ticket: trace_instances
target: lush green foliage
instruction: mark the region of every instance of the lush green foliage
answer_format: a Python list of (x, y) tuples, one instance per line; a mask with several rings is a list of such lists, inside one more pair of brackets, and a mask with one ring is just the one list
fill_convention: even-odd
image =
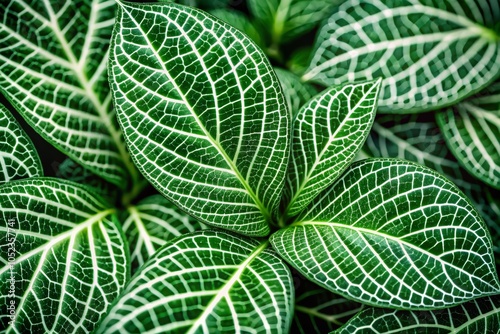
[[(432, 1), (428, 0), (379, 0), (165, 1), (146, 3), (105, 0), (10, 0), (0, 3), (0, 91), (5, 99), (0, 107), (0, 259), (1, 333), (276, 333), (429, 332), (498, 332), (500, 284), (496, 268), (500, 260), (500, 4), (495, 0)], [(40, 151), (40, 140), (29, 139), (36, 133), (60, 151), (65, 159), (56, 164)]]

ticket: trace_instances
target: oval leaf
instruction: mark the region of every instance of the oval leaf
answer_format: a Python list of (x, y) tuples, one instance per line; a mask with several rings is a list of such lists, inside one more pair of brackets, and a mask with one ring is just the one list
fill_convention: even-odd
[[(288, 157), (288, 121), (286, 108), (279, 83), (266, 58), (250, 39), (238, 30), (199, 10), (172, 4), (142, 4), (122, 3), (118, 11), (118, 17), (113, 39), (113, 51), (110, 57), (111, 77), (118, 117), (123, 127), (131, 154), (144, 175), (165, 196), (188, 213), (211, 225), (236, 231), (244, 234), (263, 236), (270, 232), (268, 223), (279, 201)], [(142, 22), (155, 22), (154, 29), (146, 28)]]
[(177, 207), (160, 195), (154, 195), (141, 200), (138, 204), (127, 207), (127, 212), (128, 216), (123, 224), (123, 229), (127, 237), (129, 245), (131, 258), (132, 270), (133, 271), (143, 265), (149, 257), (153, 255), (159, 248), (175, 237), (201, 229), (205, 228), (205, 226), (177, 208)]
[(311, 204), (290, 227), (279, 231), (271, 236), (271, 244), (284, 259), (308, 278), (333, 292), (370, 305), (411, 309), (426, 309), (448, 307), (478, 297), (498, 293), (500, 287), (493, 263), (491, 238), (481, 218), (457, 187), (440, 175), (427, 168), (408, 162), (389, 159), (372, 159), (353, 164), (342, 177)]
[(374, 308), (366, 308), (344, 326), (340, 329), (332, 333), (341, 334), (345, 334), (360, 333), (364, 334), (375, 333), (397, 333), (406, 334), (429, 333), (457, 333), (461, 334), (474, 333), (500, 333), (500, 295), (495, 296), (480, 298), (449, 309), (429, 311), (411, 311), (393, 310)]
[(332, 87), (308, 102), (299, 112), (297, 116), (293, 121), (292, 155), (289, 166), (284, 196), (284, 200), (287, 206), (285, 217), (291, 217), (297, 214), (310, 203), (312, 199), (333, 182), (349, 165), (367, 138), (375, 116), (380, 80)]
[[(13, 181), (0, 186), (0, 242), (2, 246), (0, 275), (1, 326), (9, 332), (22, 333), (91, 333), (96, 324), (122, 289), (128, 276), (128, 257), (121, 229), (118, 225), (112, 209), (99, 197), (93, 195), (85, 188), (70, 182), (46, 178), (32, 178), (27, 180)], [(12, 325), (7, 307), (13, 304), (17, 313)]]
[(57, 1), (31, 1), (14, 0), (0, 3), (2, 18), (0, 25), (0, 90), (27, 121), (43, 138), (74, 160), (105, 179), (124, 188), (129, 174), (134, 177), (137, 173), (126, 150), (112, 107), (106, 68), (107, 56), (114, 18), (114, 1), (102, 0), (67, 1), (63, 4)]
[(441, 130), (446, 139), (446, 143), (458, 160), (467, 171), (485, 183), (497, 189), (500, 189), (500, 82), (498, 82), (480, 95), (460, 103), (445, 111), (436, 114), (437, 120)]
[(36, 150), (31, 140), (5, 106), (0, 103), (0, 171), (0, 183), (6, 182), (12, 180), (30, 177), (43, 176), (43, 171), (40, 159)]
[(371, 157), (386, 157), (410, 160), (434, 169), (454, 182), (466, 195), (474, 205), (488, 226), (493, 239), (493, 244), (496, 260), (500, 264), (500, 210), (496, 203), (500, 203), (500, 193), (493, 196), (487, 196), (494, 189), (489, 189), (478, 180), (469, 175), (465, 169), (461, 167), (457, 160), (446, 146), (445, 140), (431, 114), (413, 114), (411, 115), (384, 115), (376, 119), (371, 132), (367, 139), (364, 149)]
[(97, 333), (137, 333), (141, 332), (156, 333), (209, 333), (217, 329), (217, 333), (237, 333), (251, 331), (270, 333), (286, 333), (290, 325), (292, 311), (293, 291), (292, 279), (288, 268), (268, 247), (268, 242), (261, 242), (220, 231), (199, 231), (180, 237), (163, 247), (147, 262), (126, 287), (124, 292), (104, 319)]
[(315, 50), (308, 69), (303, 78), (329, 86), (355, 80), (368, 80), (380, 77), (384, 78), (379, 108), (381, 112), (404, 113), (431, 110), (453, 104), (485, 87), (500, 74), (500, 37), (494, 31), (495, 26), (500, 20), (500, 3), (496, 0), (437, 2), (432, 0), (349, 0), (337, 8), (321, 29), (316, 40)]

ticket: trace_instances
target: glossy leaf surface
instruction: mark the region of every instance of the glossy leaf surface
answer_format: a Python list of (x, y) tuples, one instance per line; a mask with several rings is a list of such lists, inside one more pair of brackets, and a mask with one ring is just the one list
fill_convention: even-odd
[(285, 213), (288, 218), (297, 214), (310, 203), (313, 198), (334, 181), (352, 161), (366, 139), (374, 120), (380, 84), (380, 80), (356, 84), (349, 84), (332, 87), (316, 97), (303, 106), (292, 123), (293, 128), (292, 149), (284, 196), (287, 207)]
[(36, 150), (31, 140), (21, 127), (14, 117), (4, 105), (0, 103), (0, 183), (7, 182), (11, 180), (30, 177), (43, 176), (43, 171), (40, 159)]
[(306, 208), (290, 227), (280, 230), (271, 236), (271, 243), (278, 253), (290, 264), (309, 279), (334, 292), (355, 300), (375, 306), (414, 309), (428, 309), (449, 307), (474, 298), (499, 293), (499, 284), (494, 265), (491, 238), (483, 221), (465, 196), (447, 179), (427, 168), (409, 162), (390, 159), (369, 159), (351, 165), (345, 174)]
[[(112, 83), (118, 116), (125, 133), (129, 148), (136, 164), (145, 176), (162, 194), (189, 213), (207, 224), (232, 230), (245, 234), (263, 236), (269, 233), (269, 220), (279, 201), (288, 157), (288, 122), (286, 105), (277, 79), (265, 56), (248, 37), (229, 25), (199, 10), (172, 4), (146, 4), (121, 3), (113, 40), (113, 51), (110, 57)], [(148, 27), (148, 22), (155, 22), (153, 30)]]
[(181, 236), (160, 249), (142, 268), (129, 283), (124, 292), (103, 321), (97, 333), (136, 333), (140, 332), (157, 333), (207, 333), (215, 331), (222, 333), (260, 332), (269, 333), (286, 333), (290, 325), (293, 299), (293, 287), (288, 267), (274, 253), (268, 246), (268, 242), (262, 242), (221, 231), (200, 231)]
[(433, 110), (453, 104), (485, 87), (496, 79), (500, 72), (500, 38), (494, 29), (500, 18), (500, 3), (496, 0), (471, 0), (449, 1), (419, 0), (349, 0), (337, 8), (320, 30), (309, 67), (303, 77), (327, 86), (361, 80), (369, 80), (379, 77), (384, 78), (379, 106), (380, 112), (403, 113)]
[[(0, 241), (2, 246), (0, 274), (1, 308), (1, 327), (8, 333), (90, 333), (113, 301), (121, 291), (128, 276), (128, 256), (121, 228), (118, 226), (114, 212), (103, 199), (90, 193), (88, 189), (71, 182), (48, 178), (31, 178), (27, 180), (13, 181), (0, 186)], [(15, 322), (10, 326), (7, 305), (15, 304), (16, 314)]]
[(131, 163), (112, 107), (112, 98), (108, 83), (106, 64), (114, 17), (115, 3), (111, 0), (57, 1), (13, 0), (0, 3), (0, 90), (27, 121), (42, 137), (77, 162), (107, 180), (122, 187), (126, 187), (129, 176), (135, 177), (137, 172)]

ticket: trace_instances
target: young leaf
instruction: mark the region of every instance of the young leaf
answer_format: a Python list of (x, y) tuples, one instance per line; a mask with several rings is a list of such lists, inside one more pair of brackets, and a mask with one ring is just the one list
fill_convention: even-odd
[(333, 7), (340, 3), (340, 0), (317, 0), (313, 1), (307, 0), (270, 0), (266, 1), (256, 0), (249, 0), (248, 5), (251, 12), (271, 33), (273, 44), (278, 45), (295, 38), (313, 29), (317, 24), (331, 13)]
[(249, 36), (258, 46), (262, 47), (264, 44), (262, 39), (261, 34), (247, 16), (243, 12), (235, 10), (221, 8), (219, 9), (213, 10), (209, 13), (238, 29)]
[(316, 40), (315, 50), (308, 69), (302, 78), (329, 86), (355, 80), (363, 80), (384, 77), (379, 110), (383, 112), (403, 113), (433, 110), (453, 104), (485, 87), (499, 76), (500, 68), (500, 36), (493, 30), (500, 19), (500, 5), (497, 0), (436, 2), (431, 0), (349, 0), (337, 8), (321, 29)]
[(205, 229), (205, 226), (183, 212), (167, 200), (162, 195), (154, 195), (144, 199), (135, 205), (129, 206), (127, 209), (128, 216), (123, 224), (123, 229), (127, 237), (129, 245), (131, 257), (132, 271), (143, 265), (149, 257), (153, 255), (159, 248), (175, 237), (201, 229)]
[(298, 49), (293, 52), (288, 60), (286, 64), (288, 69), (293, 73), (299, 76), (302, 76), (308, 67), (310, 58), (312, 51), (312, 46), (306, 46)]
[(480, 95), (462, 102), (445, 111), (436, 114), (437, 121), (449, 147), (458, 160), (467, 171), (485, 183), (499, 190), (500, 188), (500, 81), (491, 87), (484, 93)]
[[(99, 197), (88, 192), (86, 188), (70, 182), (47, 178), (31, 178), (27, 180), (13, 181), (0, 186), (0, 242), (2, 246), (0, 276), (1, 327), (8, 333), (91, 333), (96, 323), (105, 312), (124, 286), (128, 275), (128, 257), (121, 229), (117, 224), (113, 209)], [(7, 305), (15, 304), (16, 314), (14, 323), (9, 325), (11, 319), (8, 315)]]
[(1, 183), (16, 179), (31, 177), (42, 176), (43, 171), (40, 159), (36, 150), (31, 140), (20, 126), (16, 120), (5, 106), (0, 103), (0, 182)]
[(403, 334), (432, 333), (458, 333), (462, 334), (471, 333), (496, 333), (500, 332), (500, 295), (486, 297), (474, 300), (452, 308), (440, 310), (426, 311), (413, 311), (393, 310), (374, 308), (366, 308), (344, 326), (331, 334), (345, 334), (360, 333), (364, 334), (375, 333), (399, 333)]
[(97, 333), (209, 333), (215, 330), (219, 333), (263, 332), (268, 333), (286, 333), (290, 325), (293, 299), (293, 287), (289, 269), (268, 247), (268, 243), (238, 236), (221, 231), (199, 231), (179, 237), (159, 250), (142, 268), (126, 287), (124, 292), (101, 323)]
[(290, 116), (290, 120), (293, 120), (299, 111), (302, 106), (318, 93), (315, 88), (311, 84), (302, 82), (298, 76), (286, 70), (279, 68), (274, 68), (275, 72), (281, 84), (283, 90), (287, 105)]
[(108, 84), (106, 67), (109, 44), (114, 18), (114, 0), (56, 1), (33, 1), (13, 0), (0, 3), (0, 90), (27, 121), (41, 136), (75, 161), (107, 180), (119, 186), (125, 187), (129, 172), (133, 177), (137, 172), (131, 163), (112, 108), (111, 95)]
[(284, 196), (286, 206), (285, 217), (291, 217), (297, 214), (310, 203), (312, 199), (336, 179), (352, 161), (368, 135), (375, 116), (380, 80), (356, 84), (349, 84), (332, 87), (308, 102), (299, 112), (297, 116), (293, 121), (292, 156), (290, 162)]
[[(268, 222), (279, 201), (288, 157), (288, 117), (283, 95), (277, 79), (267, 59), (251, 40), (238, 30), (199, 10), (172, 4), (146, 4), (120, 3), (113, 39), (113, 49), (110, 57), (111, 79), (118, 116), (134, 160), (148, 180), (166, 197), (184, 210), (207, 224), (232, 230), (249, 235), (265, 236), (270, 232)], [(156, 22), (151, 30), (144, 22)]]
[(361, 309), (361, 305), (357, 303), (334, 294), (329, 291), (322, 288), (303, 278), (296, 290), (295, 311), (291, 329), (291, 333), (306, 334), (311, 334), (315, 333), (320, 334), (328, 332), (341, 326)]
[(474, 298), (499, 293), (500, 289), (493, 262), (491, 238), (481, 218), (458, 188), (442, 176), (425, 167), (408, 162), (390, 159), (370, 159), (353, 164), (333, 186), (323, 192), (296, 220), (290, 227), (280, 230), (271, 236), (271, 244), (285, 260), (309, 279), (337, 294), (374, 306), (414, 309), (428, 309), (449, 307)]

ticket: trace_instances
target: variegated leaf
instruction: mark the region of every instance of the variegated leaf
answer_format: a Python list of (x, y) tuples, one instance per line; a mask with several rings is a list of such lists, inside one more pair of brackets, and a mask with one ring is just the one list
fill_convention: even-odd
[(494, 265), (491, 238), (483, 221), (468, 200), (455, 185), (442, 176), (425, 167), (409, 162), (391, 159), (369, 159), (351, 165), (345, 174), (306, 208), (290, 227), (280, 230), (271, 236), (271, 242), (276, 251), (290, 264), (309, 279), (333, 292), (369, 305), (384, 307), (412, 309), (430, 309), (450, 307), (475, 298), (500, 293), (500, 287)]
[(302, 82), (298, 76), (286, 70), (279, 68), (274, 68), (275, 71), (281, 84), (288, 108), (290, 116), (290, 120), (294, 119), (302, 106), (318, 93), (316, 89), (311, 84)]
[(43, 170), (39, 156), (31, 140), (18, 123), (6, 107), (0, 103), (0, 183), (6, 182), (11, 180), (29, 177), (43, 176)]
[(289, 269), (274, 253), (269, 247), (269, 243), (231, 234), (223, 231), (200, 231), (181, 236), (161, 248), (142, 268), (128, 284), (124, 291), (102, 322), (96, 334), (107, 333), (212, 333), (287, 333), (291, 321), (293, 304), (293, 287)]
[(380, 87), (380, 80), (362, 83), (333, 86), (304, 105), (293, 122), (292, 152), (284, 195), (285, 219), (296, 215), (313, 200), (315, 196), (332, 183), (350, 164), (368, 136), (371, 127), (375, 116), (378, 94)]
[(106, 66), (115, 8), (113, 0), (87, 0), (79, 1), (65, 0), (59, 1), (14, 0), (0, 2), (0, 90), (27, 121), (41, 136), (71, 158), (105, 179), (121, 187), (126, 187), (128, 178), (137, 179), (137, 172), (130, 160), (112, 108), (112, 99), (108, 84)]
[[(1, 306), (0, 327), (3, 333), (91, 333), (98, 322), (121, 291), (129, 275), (126, 243), (122, 236), (123, 232), (117, 222), (114, 209), (100, 197), (92, 194), (87, 188), (71, 182), (48, 178), (31, 178), (26, 180), (13, 181), (0, 186), (0, 231), (1, 259), (0, 276)], [(13, 304), (16, 314), (11, 318), (9, 308)]]
[[(269, 222), (279, 202), (288, 158), (288, 115), (279, 83), (266, 57), (251, 40), (235, 28), (199, 10), (173, 4), (137, 4), (120, 2), (113, 40), (113, 50), (110, 56), (111, 79), (117, 111), (131, 154), (142, 173), (166, 197), (191, 215), (208, 224), (249, 235), (264, 236), (270, 232)], [(149, 22), (155, 22), (154, 29), (148, 29)]]
[(469, 0), (447, 1), (421, 0), (348, 0), (338, 8), (322, 27), (316, 40), (315, 50), (310, 62), (309, 68), (303, 76), (304, 80), (311, 80), (328, 86), (356, 80), (368, 80), (380, 77), (384, 78), (379, 106), (380, 112), (403, 113), (433, 110), (453, 104), (482, 89), (495, 80), (500, 75), (500, 37), (495, 29), (500, 19), (500, 3), (496, 0)]
[(452, 308), (432, 311), (413, 311), (393, 310), (373, 308), (366, 308), (350, 321), (345, 326), (330, 334), (350, 334), (357, 333), (361, 334), (390, 333), (408, 334), (429, 333), (443, 334), (454, 333), (464, 334), (483, 333), (496, 333), (500, 332), (500, 295), (486, 297), (474, 300)]
[(148, 258), (154, 254), (159, 248), (176, 237), (197, 230), (206, 228), (205, 226), (180, 210), (161, 195), (152, 195), (142, 200), (138, 203), (134, 205), (130, 205), (127, 209), (128, 216), (123, 224), (123, 229), (127, 237), (129, 244), (131, 259), (132, 271), (134, 272), (144, 264)]
[(467, 171), (485, 183), (497, 189), (500, 189), (500, 82), (497, 82), (479, 95), (462, 102), (445, 111), (436, 113), (436, 118), (448, 145), (450, 149), (461, 164)]

